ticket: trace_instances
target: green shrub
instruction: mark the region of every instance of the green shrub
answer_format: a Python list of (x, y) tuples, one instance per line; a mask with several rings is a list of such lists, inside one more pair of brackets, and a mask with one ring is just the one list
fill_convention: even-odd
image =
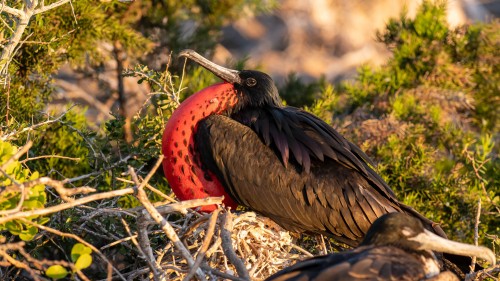
[(488, 240), (484, 233), (500, 233), (500, 204), (498, 144), (498, 115), (500, 106), (498, 96), (500, 68), (499, 38), (500, 23), (496, 21), (489, 24), (478, 24), (450, 29), (446, 23), (444, 6), (425, 1), (413, 20), (403, 15), (398, 19), (390, 20), (385, 30), (379, 33), (379, 39), (393, 51), (393, 57), (382, 67), (375, 69), (366, 66), (359, 69), (357, 81), (339, 86), (334, 99), (328, 90), (312, 110), (317, 113), (334, 108), (333, 121), (346, 137), (356, 142), (378, 162), (378, 170), (403, 202), (415, 208), (431, 219), (441, 223), (451, 238), (471, 242), (473, 238), (473, 228), (478, 200), (482, 199), (482, 212), (480, 232), (481, 242), (488, 245)]

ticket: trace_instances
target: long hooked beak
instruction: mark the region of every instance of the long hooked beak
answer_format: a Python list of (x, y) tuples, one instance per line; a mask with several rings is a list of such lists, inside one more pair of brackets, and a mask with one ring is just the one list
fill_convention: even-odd
[(453, 241), (443, 238), (427, 230), (424, 231), (416, 236), (408, 239), (417, 242), (421, 245), (419, 250), (433, 250), (433, 251), (472, 257), (473, 256), (483, 259), (491, 263), (491, 265), (495, 265), (496, 259), (494, 253), (489, 249), (485, 247), (466, 244)]
[(205, 58), (193, 50), (187, 49), (180, 52), (179, 57), (183, 57), (188, 58), (192, 60), (208, 70), (213, 73), (218, 77), (227, 82), (231, 83), (235, 83), (242, 84), (241, 78), (239, 76), (239, 71), (226, 68), (216, 64)]

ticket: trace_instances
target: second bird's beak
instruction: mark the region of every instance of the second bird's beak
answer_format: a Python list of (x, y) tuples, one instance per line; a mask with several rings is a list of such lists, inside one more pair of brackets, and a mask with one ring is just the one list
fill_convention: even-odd
[(239, 76), (239, 71), (226, 68), (216, 64), (205, 58), (193, 50), (187, 49), (180, 52), (179, 57), (183, 57), (188, 58), (192, 60), (208, 70), (223, 80), (229, 83), (234, 83), (241, 84), (242, 82)]
[(492, 265), (495, 265), (496, 260), (493, 252), (489, 249), (485, 247), (466, 244), (453, 241), (440, 237), (429, 231), (425, 230), (424, 232), (417, 235), (408, 239), (417, 242), (421, 245), (419, 250), (433, 250), (433, 251), (472, 257), (473, 256), (483, 259), (487, 261)]

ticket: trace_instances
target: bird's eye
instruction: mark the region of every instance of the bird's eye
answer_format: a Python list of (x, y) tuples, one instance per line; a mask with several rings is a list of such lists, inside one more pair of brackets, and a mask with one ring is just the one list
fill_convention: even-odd
[(246, 82), (245, 82), (247, 86), (252, 87), (256, 85), (257, 83), (256, 79), (252, 78), (250, 78), (246, 79)]

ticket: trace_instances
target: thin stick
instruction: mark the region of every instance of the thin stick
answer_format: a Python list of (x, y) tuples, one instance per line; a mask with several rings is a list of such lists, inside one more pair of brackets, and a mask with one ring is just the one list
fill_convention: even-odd
[[(147, 185), (145, 186), (153, 192), (157, 194), (161, 197), (173, 203), (178, 202), (178, 201), (167, 195), (162, 192), (149, 184), (145, 184)], [(134, 183), (133, 181), (117, 177), (116, 179), (119, 181), (121, 181), (127, 183)]]
[[(73, 104), (69, 109), (60, 114), (57, 118), (51, 120), (49, 119), (46, 121), (33, 125), (29, 127), (26, 127), (19, 131), (14, 131), (8, 134), (4, 135), (0, 137), (0, 140), (4, 141), (7, 140), (13, 136), (22, 133), (32, 131), (41, 126), (46, 125), (60, 121), (74, 106)], [(0, 75), (1, 77), (1, 72)]]
[(245, 280), (250, 280), (249, 274), (244, 264), (241, 259), (239, 259), (234, 250), (232, 245), (231, 234), (233, 228), (232, 221), (232, 217), (230, 211), (229, 211), (222, 216), (222, 225), (221, 229), (220, 234), (222, 241), (223, 250), (225, 255), (228, 259), (235, 267), (239, 277)]
[[(184, 245), (177, 235), (175, 231), (168, 221), (165, 220), (152, 204), (147, 197), (144, 187), (161, 163), (163, 159), (163, 155), (160, 155), (159, 159), (153, 168), (142, 183), (139, 183), (137, 176), (133, 168), (129, 167), (129, 171), (131, 175), (133, 180), (136, 181), (137, 189), (137, 193), (136, 198), (141, 202), (152, 218), (155, 222), (159, 224), (164, 232), (171, 241), (180, 252), (191, 268), (194, 264), (193, 258), (188, 250)], [(200, 280), (205, 280), (205, 274), (199, 268), (196, 272), (196, 277)]]
[(290, 246), (294, 249), (295, 249), (309, 257), (313, 257), (315, 256), (308, 251), (304, 249), (299, 246), (292, 243)]
[(322, 234), (319, 234), (319, 236), (321, 244), (323, 255), (326, 255), (328, 253), (325, 242), (324, 238)]
[(57, 158), (61, 159), (74, 161), (78, 162), (82, 159), (80, 158), (76, 158), (64, 156), (56, 155), (42, 155), (44, 156), (39, 156), (35, 157), (27, 158), (19, 162), (23, 164), (27, 162), (28, 161), (36, 160), (40, 159), (49, 158)]
[(121, 196), (128, 194), (134, 194), (134, 188), (124, 188), (126, 189), (117, 190), (95, 194), (93, 195), (80, 198), (71, 202), (68, 202), (53, 206), (42, 209), (33, 210), (21, 212), (14, 213), (8, 216), (0, 217), (0, 225), (10, 221), (22, 218), (33, 216), (41, 216), (50, 214), (74, 207), (76, 206), (85, 204), (93, 201)]
[(183, 280), (184, 281), (189, 281), (194, 275), (196, 271), (201, 264), (212, 239), (214, 233), (217, 220), (220, 210), (216, 209), (212, 214), (210, 219), (205, 238), (204, 239), (201, 247), (198, 252), (195, 263), (188, 274)]
[(154, 263), (154, 259), (152, 260), (148, 259), (146, 254), (142, 249), (138, 242), (132, 234), (128, 225), (125, 220), (121, 217), (122, 224), (124, 225), (125, 229), (127, 232), (133, 243), (139, 251), (141, 255), (145, 258), (149, 266), (153, 271), (154, 277), (155, 275), (155, 280), (161, 280), (165, 279), (165, 276), (158, 270), (158, 265), (154, 265), (151, 263)]
[[(477, 247), (478, 245), (478, 240), (479, 236), (478, 231), (480, 221), (481, 207), (481, 200), (479, 197), (478, 202), (477, 212), (476, 216), (474, 228), (474, 243)], [(472, 273), (475, 271), (476, 259), (477, 259), (475, 255), (474, 257), (473, 255), (470, 267), (471, 271), (469, 272)]]
[(97, 171), (87, 174), (72, 178), (68, 178), (62, 181), (62, 183), (70, 183), (84, 179), (94, 176), (99, 175), (103, 174), (102, 173), (112, 169), (123, 163), (125, 163), (132, 157), (129, 155), (127, 156), (110, 166), (101, 170)]
[(245, 279), (232, 275), (225, 273), (210, 267), (211, 266), (206, 265), (202, 265), (200, 266), (203, 270), (211, 272), (213, 274), (223, 278), (235, 281), (246, 281), (250, 279)]

